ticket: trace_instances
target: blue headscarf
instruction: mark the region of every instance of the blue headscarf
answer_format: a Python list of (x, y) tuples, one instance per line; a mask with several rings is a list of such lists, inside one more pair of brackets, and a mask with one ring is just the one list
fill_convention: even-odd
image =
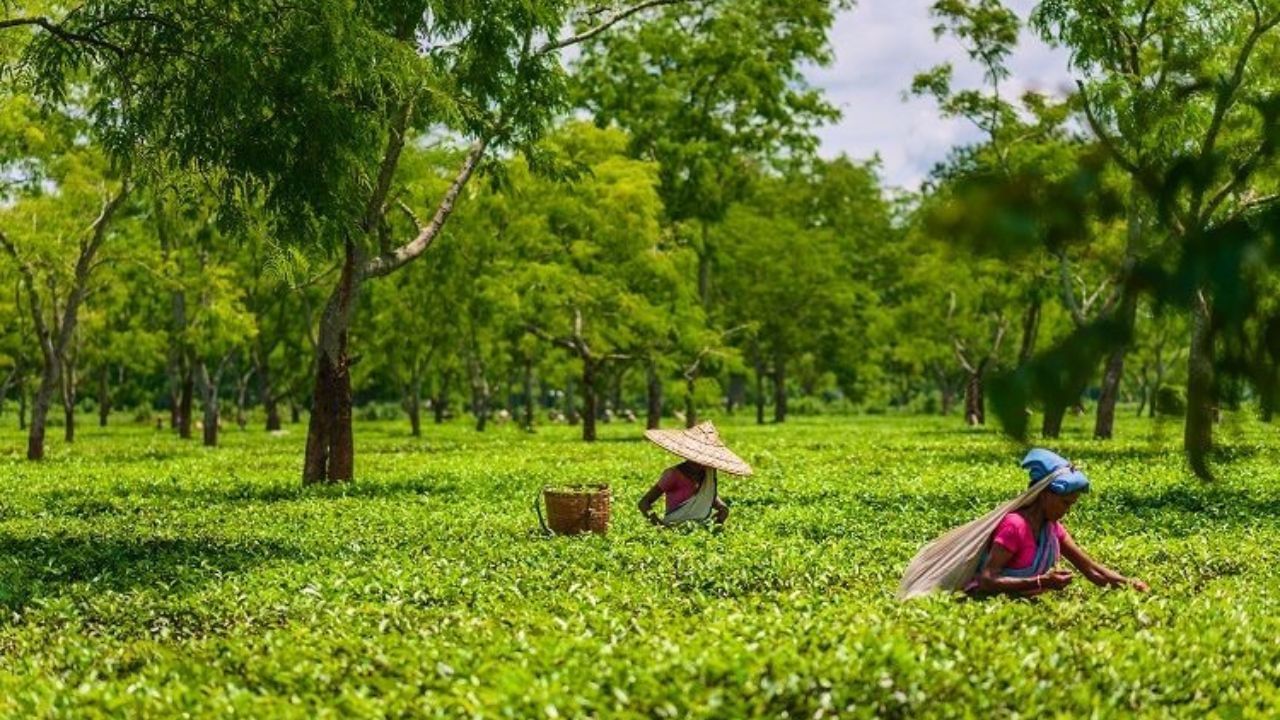
[(1022, 461), (1021, 466), (1029, 471), (1030, 479), (1029, 486), (1034, 485), (1059, 469), (1066, 468), (1064, 472), (1058, 474), (1050, 483), (1047, 489), (1055, 494), (1064, 495), (1076, 492), (1088, 492), (1090, 483), (1087, 477), (1066, 459), (1057, 454), (1045, 449), (1036, 448), (1030, 451)]

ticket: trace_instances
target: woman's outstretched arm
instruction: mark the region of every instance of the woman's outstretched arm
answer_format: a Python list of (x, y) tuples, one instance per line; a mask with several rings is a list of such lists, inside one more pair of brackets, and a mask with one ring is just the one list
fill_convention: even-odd
[(658, 482), (651, 488), (646, 493), (638, 502), (638, 508), (642, 514), (649, 520), (651, 524), (658, 526), (662, 525), (661, 519), (653, 512), (652, 507), (655, 502), (663, 496), (663, 490)]
[(1061, 540), (1061, 550), (1063, 557), (1079, 570), (1087, 579), (1096, 585), (1103, 586), (1119, 586), (1130, 585), (1139, 590), (1145, 592), (1150, 588), (1143, 581), (1125, 577), (1119, 573), (1106, 567), (1092, 558), (1075, 543), (1073, 538), (1068, 535)]

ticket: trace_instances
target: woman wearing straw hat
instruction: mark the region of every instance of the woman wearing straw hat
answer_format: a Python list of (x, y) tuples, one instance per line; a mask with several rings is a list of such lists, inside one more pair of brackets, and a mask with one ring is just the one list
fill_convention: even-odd
[[(748, 476), (752, 474), (751, 466), (726, 448), (712, 422), (705, 422), (692, 428), (676, 430), (647, 429), (645, 436), (651, 441), (685, 460), (681, 463), (666, 470), (656, 484), (640, 499), (638, 506), (641, 513), (655, 525), (672, 526), (691, 521), (701, 522), (711, 519), (713, 512), (715, 523), (723, 525), (729, 513), (729, 509), (717, 494), (716, 470), (721, 470), (735, 475)], [(665, 495), (665, 514), (660, 519), (652, 509), (653, 503)]]
[(1003, 594), (1027, 597), (1067, 587), (1074, 577), (1069, 571), (1055, 568), (1060, 558), (1066, 558), (1084, 577), (1098, 586), (1130, 586), (1145, 592), (1149, 587), (1141, 581), (1128, 578), (1098, 563), (1077, 545), (1060, 521), (1090, 485), (1088, 478), (1067, 460), (1048, 450), (1034, 449), (1021, 462), (1030, 474), (1030, 487), (1026, 492), (980, 519), (953, 530), (926, 546), (909, 565), (899, 591), (899, 598), (917, 597), (937, 590), (962, 590), (972, 596)]

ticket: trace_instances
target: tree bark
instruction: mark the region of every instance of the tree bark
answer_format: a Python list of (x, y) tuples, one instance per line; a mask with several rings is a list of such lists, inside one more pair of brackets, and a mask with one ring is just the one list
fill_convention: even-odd
[(104, 364), (99, 370), (98, 405), (99, 426), (104, 428), (108, 426), (109, 417), (111, 410), (111, 401), (109, 377), (110, 369), (108, 365)]
[(765, 408), (766, 402), (764, 384), (764, 379), (766, 374), (766, 370), (761, 363), (757, 361), (755, 365), (755, 393), (756, 421), (757, 425), (765, 425)]
[(1042, 429), (1042, 436), (1045, 438), (1055, 439), (1060, 437), (1064, 419), (1067, 409), (1068, 409), (1066, 404), (1055, 403), (1046, 407), (1043, 420)]
[(745, 404), (746, 385), (747, 379), (743, 373), (736, 372), (730, 374), (728, 391), (726, 395), (726, 413), (733, 414), (736, 408)]
[(444, 422), (448, 404), (450, 378), (451, 376), (449, 372), (444, 372), (441, 377), (437, 393), (432, 399), (433, 421), (438, 425)]
[(1119, 307), (1117, 317), (1122, 335), (1121, 341), (1110, 353), (1105, 364), (1102, 385), (1097, 408), (1094, 432), (1094, 438), (1102, 440), (1113, 438), (1116, 411), (1123, 379), (1125, 360), (1132, 341), (1132, 334), (1136, 323), (1137, 299), (1134, 293), (1126, 287), (1121, 290), (1124, 294)]
[(1187, 407), (1184, 432), (1184, 446), (1190, 455), (1193, 467), (1199, 476), (1208, 478), (1207, 455), (1213, 447), (1214, 401), (1214, 335), (1212, 325), (1212, 311), (1207, 298), (1203, 298), (1193, 306), (1191, 342), (1188, 356)]
[(475, 428), (478, 433), (486, 430), (489, 413), (490, 394), (488, 384), (482, 370), (471, 368), (472, 409), (475, 419)]
[(598, 389), (596, 385), (597, 381), (597, 369), (596, 364), (592, 359), (583, 357), (582, 362), (582, 374), (581, 379), (583, 399), (582, 423), (582, 439), (586, 442), (595, 442), (597, 438), (597, 403)]
[(948, 379), (944, 370), (935, 366), (933, 369), (933, 374), (939, 389), (940, 399), (940, 415), (948, 417), (955, 403), (955, 389)]
[(20, 374), (17, 380), (18, 423), (20, 432), (27, 430), (27, 413), (28, 407), (25, 374)]
[(1022, 325), (1022, 338), (1018, 358), (1018, 363), (1020, 367), (1029, 362), (1034, 354), (1041, 322), (1042, 312), (1042, 301), (1037, 295), (1031, 302), (1024, 313)]
[(27, 456), (29, 460), (42, 460), (45, 455), (44, 441), (48, 414), (52, 404), (54, 395), (59, 389), (61, 370), (60, 361), (55, 357), (46, 359), (32, 407)]
[(194, 385), (194, 380), (192, 370), (188, 365), (184, 370), (179, 391), (178, 416), (178, 434), (181, 439), (192, 439), (192, 428)]
[(534, 373), (532, 360), (527, 358), (523, 362), (522, 376), (523, 396), (523, 422), (524, 430), (531, 433), (534, 429), (535, 413)]
[(201, 360), (198, 365), (203, 414), (203, 430), (202, 435), (203, 445), (207, 447), (216, 447), (218, 443), (218, 425), (220, 417), (219, 396), (218, 384), (220, 372), (211, 377), (205, 362)]
[(575, 426), (579, 423), (580, 417), (577, 409), (576, 396), (577, 390), (573, 380), (570, 378), (566, 384), (566, 388), (564, 396), (565, 400), (564, 413), (568, 423)]
[(354, 448), (352, 428), (352, 396), (348, 348), (349, 330), (358, 292), (358, 280), (356, 272), (357, 257), (353, 245), (348, 241), (345, 259), (338, 285), (328, 300), (320, 322), (316, 351), (316, 377), (304, 461), (303, 484), (348, 482), (354, 478)]
[(276, 390), (273, 384), (269, 363), (269, 358), (260, 341), (255, 344), (253, 355), (263, 409), (266, 417), (265, 428), (268, 432), (279, 431), (281, 427), (281, 419), (279, 411), (279, 399), (276, 395)]
[(773, 372), (774, 392), (774, 423), (785, 423), (787, 415), (787, 390), (786, 363), (785, 359), (776, 358)]
[(75, 406), (77, 398), (76, 393), (76, 387), (78, 380), (74, 363), (71, 359), (64, 359), (62, 374), (62, 403), (64, 411), (64, 441), (69, 444), (74, 443), (76, 428)]
[(980, 426), (985, 424), (984, 378), (984, 367), (979, 367), (976, 371), (969, 373), (965, 387), (965, 415), (966, 423), (970, 426)]
[(660, 429), (663, 403), (663, 391), (661, 378), (654, 363), (649, 363), (646, 368), (646, 428), (651, 429)]
[(406, 390), (405, 404), (410, 423), (411, 435), (416, 438), (421, 436), (421, 383), (415, 371)]
[(250, 370), (248, 372), (238, 377), (236, 392), (236, 423), (238, 428), (243, 431), (247, 425), (246, 409), (248, 397), (248, 389), (254, 371)]

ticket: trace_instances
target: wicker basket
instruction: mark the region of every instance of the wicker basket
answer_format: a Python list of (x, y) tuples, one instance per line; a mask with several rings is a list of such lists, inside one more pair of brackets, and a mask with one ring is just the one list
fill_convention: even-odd
[[(545, 532), (561, 535), (573, 535), (591, 532), (602, 535), (607, 533), (611, 512), (611, 490), (608, 484), (592, 484), (567, 486), (547, 486), (542, 489), (541, 502), (534, 504)], [(546, 518), (544, 523), (541, 510), (542, 501), (546, 506)]]

